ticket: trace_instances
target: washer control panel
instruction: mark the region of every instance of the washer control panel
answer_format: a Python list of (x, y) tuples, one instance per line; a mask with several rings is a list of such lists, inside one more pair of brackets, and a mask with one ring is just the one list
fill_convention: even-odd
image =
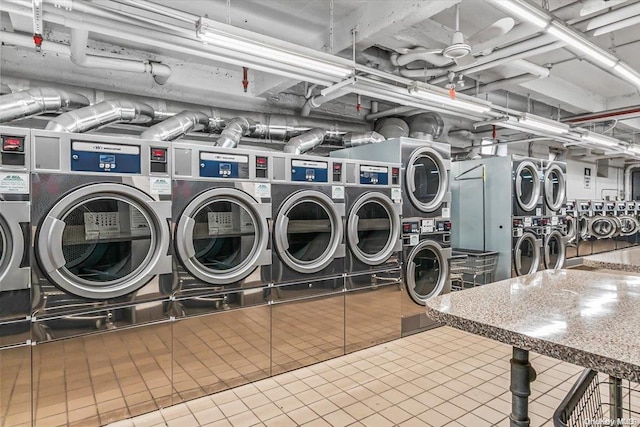
[(389, 167), (376, 166), (362, 165), (360, 167), (360, 184), (368, 185), (372, 185), (387, 186), (389, 182)]
[(291, 159), (291, 180), (298, 182), (309, 182), (328, 183), (328, 163), (322, 161), (300, 160)]
[(200, 152), (200, 176), (212, 178), (238, 178), (249, 179), (249, 156), (207, 152)]
[[(89, 142), (77, 141), (73, 141), (71, 149), (71, 171), (135, 174), (141, 173), (141, 153), (140, 146)], [(166, 164), (166, 149), (165, 151), (165, 162)]]

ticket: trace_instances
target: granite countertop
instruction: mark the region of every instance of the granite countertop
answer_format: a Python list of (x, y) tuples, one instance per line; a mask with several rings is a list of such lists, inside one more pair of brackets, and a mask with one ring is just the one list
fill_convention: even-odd
[(634, 247), (632, 248), (619, 250), (583, 257), (583, 263), (586, 266), (591, 267), (640, 273), (640, 247)]
[(463, 291), (440, 296), (427, 301), (427, 315), (444, 324), (514, 346), (582, 366), (620, 378), (640, 382), (640, 277), (572, 270), (548, 270), (529, 275), (507, 280)]

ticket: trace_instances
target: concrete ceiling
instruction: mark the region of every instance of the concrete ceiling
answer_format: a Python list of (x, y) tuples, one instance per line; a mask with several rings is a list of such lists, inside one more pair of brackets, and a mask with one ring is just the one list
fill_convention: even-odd
[[(356, 50), (376, 57), (377, 65), (394, 71), (387, 57), (394, 49), (419, 47), (442, 48), (449, 44), (455, 23), (455, 5), (460, 3), (460, 29), (468, 38), (507, 14), (482, 0), (397, 1), (305, 0), (230, 0), (196, 0), (184, 1), (152, 0), (155, 4), (172, 8), (197, 16), (203, 16), (262, 34), (309, 47), (350, 57), (352, 45), (352, 29), (357, 27)], [(94, 89), (168, 99), (179, 99), (204, 105), (280, 111), (295, 111), (304, 102), (305, 86), (301, 82), (250, 69), (249, 91), (242, 91), (242, 71), (240, 67), (217, 62), (177, 50), (170, 52), (156, 45), (125, 37), (91, 31), (89, 47), (93, 52), (130, 58), (144, 58), (167, 63), (175, 71), (166, 86), (157, 86), (149, 76), (83, 69), (74, 65), (63, 55), (37, 52), (33, 49), (8, 43), (1, 49), (0, 78), (14, 89), (28, 87), (31, 82), (49, 82)], [(536, 111), (561, 109), (561, 116), (634, 106), (640, 102), (640, 96), (636, 88), (564, 48), (525, 58), (532, 63), (551, 68), (550, 76), (513, 85), (496, 86), (489, 95), (492, 101), (505, 98), (506, 92), (537, 102)], [(636, 54), (640, 41), (640, 25), (635, 25), (598, 37), (586, 36), (640, 71), (640, 56)], [(110, 13), (135, 14), (195, 32), (195, 24), (137, 8), (138, 0), (93, 0), (85, 3), (104, 8)], [(584, 1), (555, 0), (549, 2), (556, 17), (572, 24), (576, 30), (585, 30), (588, 19), (611, 11), (606, 8), (587, 16), (580, 16), (580, 11), (585, 5)], [(486, 43), (495, 51), (534, 36), (537, 30), (529, 24), (516, 20), (516, 27), (505, 35)], [(1, 29), (31, 36), (31, 17), (10, 10), (1, 14)], [(354, 97), (346, 97), (329, 104), (318, 112), (361, 120), (368, 111), (356, 112)], [(520, 75), (524, 73), (505, 64), (465, 76), (482, 84)], [(45, 38), (68, 44), (69, 30), (66, 26), (48, 22), (45, 12)], [(447, 66), (448, 61), (436, 54), (427, 68)], [(618, 124), (630, 132), (640, 131), (636, 119)], [(615, 9), (635, 4), (638, 0), (611, 2)], [(25, 9), (31, 1), (9, 0)], [(73, 13), (84, 13), (78, 7)], [(168, 31), (163, 25), (158, 30)], [(331, 14), (333, 5), (333, 29)]]

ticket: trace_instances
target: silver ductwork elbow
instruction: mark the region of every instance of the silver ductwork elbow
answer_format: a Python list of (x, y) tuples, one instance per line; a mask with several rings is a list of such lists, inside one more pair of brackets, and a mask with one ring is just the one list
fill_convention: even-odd
[(248, 136), (250, 133), (253, 125), (249, 120), (244, 117), (235, 117), (228, 122), (217, 141), (217, 145), (226, 148), (236, 148), (239, 143), (242, 136)]
[(48, 124), (46, 129), (61, 132), (80, 133), (95, 129), (113, 123), (145, 123), (151, 121), (154, 117), (154, 111), (152, 107), (146, 104), (138, 102), (126, 100), (112, 100), (110, 101), (105, 101), (74, 111), (63, 114), (52, 120)]
[(88, 106), (90, 103), (88, 99), (81, 95), (54, 88), (35, 88), (27, 90), (0, 96), (0, 123), (44, 113), (49, 113)]
[(185, 110), (163, 121), (152, 126), (143, 132), (139, 137), (142, 139), (161, 141), (171, 141), (183, 136), (192, 131), (199, 131), (205, 129), (210, 129), (216, 127), (216, 122), (205, 114), (197, 111), (193, 111)]
[(309, 131), (301, 135), (291, 138), (284, 147), (283, 152), (295, 154), (303, 154), (320, 145), (323, 141), (326, 133), (324, 129), (318, 128), (314, 128)]
[(422, 113), (411, 117), (408, 122), (410, 132), (409, 136), (413, 138), (424, 139), (436, 139), (441, 136), (444, 126), (443, 118), (438, 114), (431, 112), (426, 113)]
[(12, 93), (12, 91), (10, 87), (8, 85), (4, 84), (0, 84), (0, 95), (3, 95)]
[(387, 139), (389, 139), (409, 136), (409, 127), (407, 123), (403, 120), (398, 118), (386, 118), (377, 122), (375, 127), (375, 131), (382, 135)]
[(345, 135), (343, 139), (343, 143), (346, 148), (369, 144), (383, 142), (386, 138), (379, 133), (374, 131), (362, 133), (349, 133)]

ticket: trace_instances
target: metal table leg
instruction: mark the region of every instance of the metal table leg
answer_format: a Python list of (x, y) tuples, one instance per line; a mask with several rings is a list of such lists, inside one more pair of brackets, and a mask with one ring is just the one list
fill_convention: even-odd
[(610, 418), (614, 419), (617, 421), (622, 421), (623, 416), (622, 395), (622, 380), (611, 376), (609, 377), (610, 383), (609, 387), (610, 389), (610, 395), (611, 409)]
[(510, 416), (510, 427), (530, 427), (530, 420), (528, 416), (528, 398), (531, 394), (530, 383), (536, 379), (536, 373), (529, 361), (529, 352), (513, 346), (512, 360), (510, 360), (511, 370), (511, 374), (510, 390), (512, 394), (512, 410)]

